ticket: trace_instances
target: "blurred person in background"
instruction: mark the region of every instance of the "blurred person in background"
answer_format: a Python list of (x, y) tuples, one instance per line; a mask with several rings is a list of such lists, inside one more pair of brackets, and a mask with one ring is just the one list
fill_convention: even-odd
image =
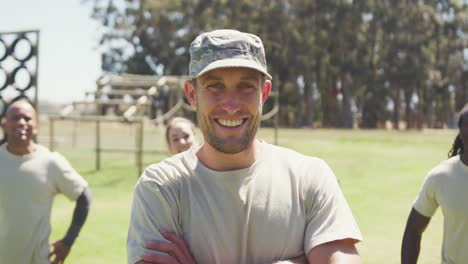
[(195, 126), (193, 122), (186, 118), (182, 117), (175, 117), (169, 121), (166, 127), (166, 140), (169, 152), (172, 154), (176, 154), (184, 151), (188, 149), (192, 146), (197, 146), (198, 144), (195, 132)]
[(441, 208), (444, 219), (441, 259), (441, 264), (452, 264), (467, 263), (468, 259), (468, 153), (464, 151), (464, 145), (468, 143), (468, 104), (466, 104), (459, 113), (458, 124), (459, 131), (449, 152), (449, 158), (430, 170), (425, 179), (409, 215), (403, 237), (401, 252), (401, 264), (416, 264), (419, 256), (422, 235), (439, 206)]

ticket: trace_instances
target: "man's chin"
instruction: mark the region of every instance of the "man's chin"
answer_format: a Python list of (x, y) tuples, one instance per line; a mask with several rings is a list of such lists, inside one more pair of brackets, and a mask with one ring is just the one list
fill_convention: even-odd
[(9, 144), (14, 144), (20, 146), (28, 146), (29, 144), (32, 140), (31, 138), (17, 137), (12, 137), (14, 138), (9, 137), (8, 140)]
[(250, 144), (249, 143), (242, 140), (214, 140), (216, 141), (210, 143), (210, 145), (218, 151), (225, 154), (237, 154), (247, 149)]
[(242, 149), (238, 147), (234, 147), (230, 148), (228, 147), (224, 147), (222, 148), (215, 148), (220, 152), (221, 152), (225, 154), (236, 154), (240, 153), (244, 150), (246, 149), (244, 148)]

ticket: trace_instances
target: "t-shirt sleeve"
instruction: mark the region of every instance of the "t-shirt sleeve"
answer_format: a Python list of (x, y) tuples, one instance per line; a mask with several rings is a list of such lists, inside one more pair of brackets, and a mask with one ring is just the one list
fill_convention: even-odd
[(56, 152), (52, 152), (53, 162), (53, 166), (54, 166), (52, 175), (54, 180), (54, 186), (57, 192), (63, 193), (66, 197), (73, 201), (76, 200), (88, 185), (86, 181), (70, 164), (62, 155)]
[(349, 239), (353, 239), (358, 241), (362, 240), (362, 236), (348, 204), (340, 188), (338, 180), (330, 168), (324, 161), (317, 159), (312, 163), (315, 167), (310, 170), (311, 174), (307, 177), (310, 181), (306, 187), (306, 228), (304, 246), (306, 254), (313, 248), (319, 245), (336, 240)]
[(140, 261), (145, 253), (155, 253), (145, 248), (145, 243), (152, 241), (166, 241), (158, 230), (161, 228), (170, 232), (173, 232), (180, 236), (181, 233), (178, 222), (178, 207), (177, 194), (164, 188), (159, 181), (160, 179), (145, 178), (145, 174), (152, 174), (147, 169), (135, 188), (127, 240), (127, 258), (129, 264), (132, 264)]
[(430, 172), (426, 177), (421, 188), (417, 197), (413, 204), (413, 208), (418, 212), (423, 215), (429, 218), (433, 216), (438, 207), (438, 204), (436, 196), (436, 183), (435, 185), (436, 175)]

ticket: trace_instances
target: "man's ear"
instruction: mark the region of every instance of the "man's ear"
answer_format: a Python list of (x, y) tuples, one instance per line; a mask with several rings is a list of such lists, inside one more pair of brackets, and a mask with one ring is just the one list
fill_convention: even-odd
[(195, 109), (197, 109), (197, 105), (196, 90), (192, 82), (196, 82), (196, 80), (192, 80), (194, 81), (186, 81), (184, 85), (185, 94), (191, 106)]
[(271, 80), (266, 80), (264, 83), (262, 90), (262, 103), (265, 103), (269, 96), (271, 92), (272, 84)]

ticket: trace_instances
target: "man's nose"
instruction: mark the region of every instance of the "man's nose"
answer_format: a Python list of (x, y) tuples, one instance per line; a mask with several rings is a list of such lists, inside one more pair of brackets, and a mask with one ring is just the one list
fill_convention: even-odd
[(27, 122), (25, 118), (19, 118), (18, 121), (19, 124), (23, 125), (27, 124)]
[(233, 94), (227, 94), (225, 99), (222, 105), (223, 109), (229, 113), (229, 114), (233, 114), (240, 110), (240, 99), (237, 95)]

